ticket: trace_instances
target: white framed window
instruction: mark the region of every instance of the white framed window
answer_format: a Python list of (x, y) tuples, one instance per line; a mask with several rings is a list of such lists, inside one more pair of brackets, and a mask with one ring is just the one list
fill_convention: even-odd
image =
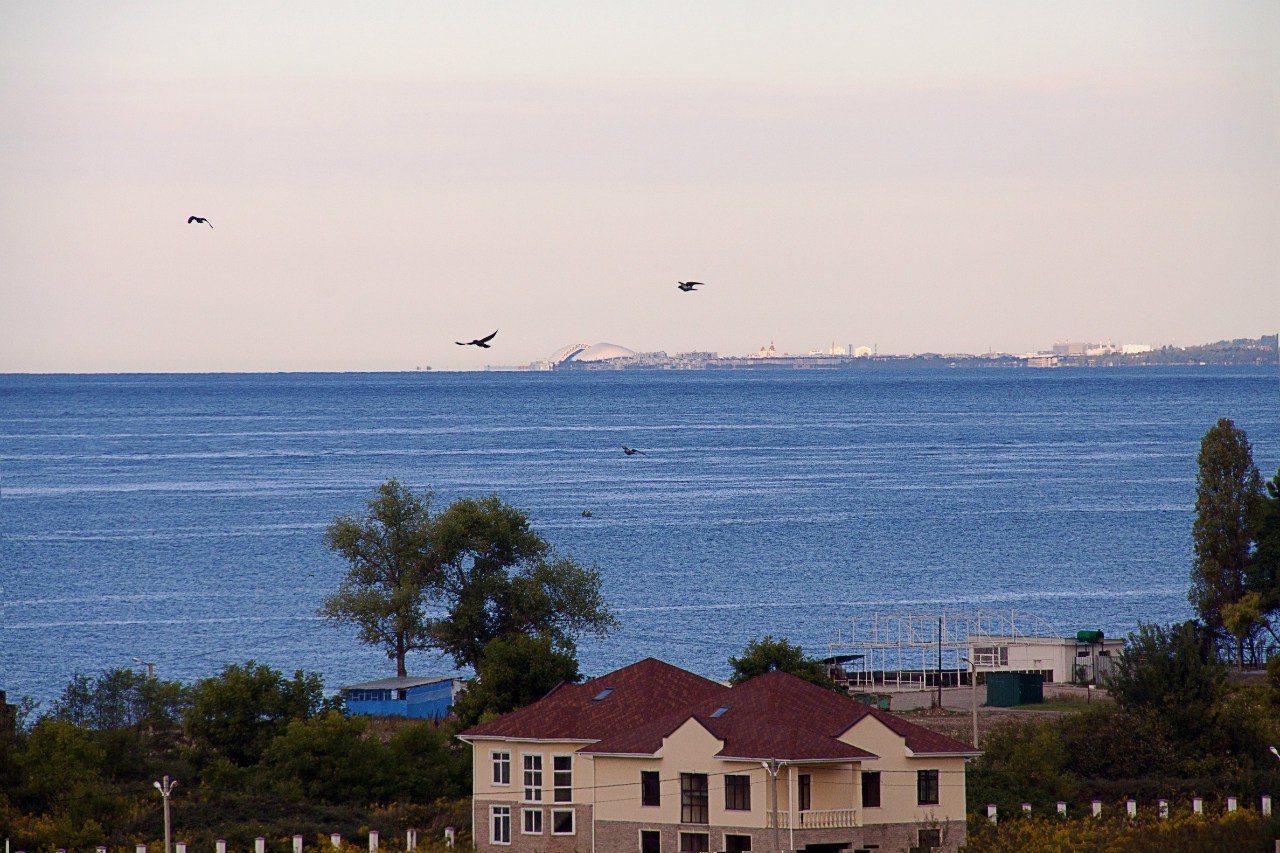
[(511, 815), (509, 806), (491, 806), (491, 843), (498, 844), (511, 844)]
[(569, 754), (553, 755), (553, 802), (560, 803), (568, 803), (573, 801), (573, 756)]
[(492, 778), (492, 784), (505, 786), (510, 784), (511, 762), (511, 756), (510, 751), (504, 750), (491, 750)]
[(552, 835), (570, 835), (575, 834), (575, 811), (571, 809), (567, 810), (552, 810)]
[(543, 798), (542, 794), (543, 778), (543, 755), (536, 753), (526, 753), (522, 755), (523, 765), (524, 802), (541, 802)]
[(523, 809), (522, 814), (523, 818), (522, 831), (523, 834), (543, 834), (543, 811), (540, 809)]

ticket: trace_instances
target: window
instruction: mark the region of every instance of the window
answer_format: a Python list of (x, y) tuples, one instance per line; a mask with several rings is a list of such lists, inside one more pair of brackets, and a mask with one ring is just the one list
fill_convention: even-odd
[(974, 665), (979, 666), (1008, 666), (1009, 661), (1008, 646), (994, 646), (992, 647), (974, 647)]
[(510, 785), (510, 769), (511, 757), (509, 751), (491, 751), (492, 765), (492, 780), (494, 785)]
[(523, 770), (524, 800), (528, 802), (540, 802), (542, 798), (542, 754), (523, 754)]
[(922, 851), (931, 851), (941, 846), (941, 829), (922, 829), (918, 830), (918, 848)]
[(642, 806), (660, 806), (660, 792), (659, 773), (655, 771), (642, 771), (640, 775), (641, 777), (641, 801)]
[(510, 806), (491, 806), (491, 842), (497, 844), (509, 844), (511, 840), (510, 811)]
[(659, 831), (643, 830), (640, 833), (640, 853), (661, 853), (661, 836)]
[(933, 805), (939, 803), (939, 773), (937, 769), (918, 771), (918, 805)]
[(812, 783), (810, 774), (800, 774), (798, 778), (798, 810), (805, 811), (812, 809), (811, 801)]
[(573, 802), (572, 764), (572, 755), (558, 755), (553, 757), (553, 801), (559, 803)]
[(751, 849), (751, 836), (747, 835), (732, 835), (726, 834), (724, 837), (725, 853), (750, 853)]
[(706, 853), (710, 850), (709, 841), (709, 835), (705, 833), (688, 833), (682, 832), (680, 835), (680, 849), (681, 853)]
[(751, 807), (751, 794), (750, 777), (746, 775), (726, 775), (724, 779), (725, 783), (725, 810), (740, 810), (749, 811)]
[[(681, 781), (681, 823), (708, 824), (708, 778), (706, 774), (682, 773), (680, 777)], [(708, 848), (684, 848), (682, 839), (682, 850), (698, 849), (705, 850)]]
[(541, 834), (543, 831), (543, 813), (541, 809), (523, 809), (523, 834)]
[(877, 771), (865, 771), (861, 774), (862, 786), (862, 804), (864, 808), (881, 807), (881, 774)]
[(575, 833), (575, 814), (574, 810), (552, 810), (552, 833), (558, 835), (571, 835)]

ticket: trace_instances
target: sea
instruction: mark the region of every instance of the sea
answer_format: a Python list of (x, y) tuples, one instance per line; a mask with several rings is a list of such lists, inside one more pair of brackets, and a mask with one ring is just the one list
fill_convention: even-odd
[[(992, 611), (1032, 620), (1068, 637), (1086, 627), (1122, 637), (1143, 622), (1167, 623), (1192, 617), (1187, 598), (1198, 441), (1221, 416), (1246, 429), (1264, 478), (1280, 468), (1280, 378), (1276, 369), (1204, 366), (1094, 369), (889, 369), (640, 372), (138, 375), (0, 375), (0, 690), (50, 706), (73, 676), (129, 666), (188, 683), (248, 660), (320, 674), (328, 690), (395, 674), (384, 653), (316, 614), (324, 596), (337, 588), (347, 565), (324, 545), (323, 530), (336, 516), (360, 514), (378, 485), (391, 477), (444, 505), (456, 497), (495, 494), (521, 509), (559, 552), (597, 567), (620, 626), (606, 638), (587, 637), (578, 645), (581, 669), (594, 676), (650, 655), (715, 679), (728, 676), (728, 659), (755, 637), (787, 638), (817, 657), (872, 614)], [(412, 675), (454, 674), (453, 662), (431, 652), (409, 657)]]

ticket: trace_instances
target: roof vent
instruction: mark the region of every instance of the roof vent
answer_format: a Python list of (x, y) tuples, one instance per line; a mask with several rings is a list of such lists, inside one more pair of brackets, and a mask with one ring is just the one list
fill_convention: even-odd
[(712, 712), (710, 716), (713, 718), (717, 718), (723, 716), (726, 712), (730, 710), (730, 706), (720, 706), (716, 711)]
[(612, 687), (606, 687), (593, 697), (593, 701), (599, 701), (605, 699), (613, 692), (614, 688)]

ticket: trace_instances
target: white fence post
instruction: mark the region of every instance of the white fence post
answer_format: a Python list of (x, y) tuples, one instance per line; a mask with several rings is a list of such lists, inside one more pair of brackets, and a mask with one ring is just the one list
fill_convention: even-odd
[(1203, 814), (1203, 799), (1200, 797), (1192, 797), (1192, 809), (1195, 814)]
[(1136, 817), (1136, 801), (1132, 799), (1126, 799), (1126, 809), (1129, 817)]
[(456, 828), (452, 826), (447, 826), (444, 831), (445, 843), (446, 847), (451, 848), (455, 845), (456, 839)]
[(1270, 795), (1261, 795), (1261, 810), (1263, 816), (1270, 816), (1272, 813), (1272, 799)]
[(1227, 812), (1235, 812), (1238, 808), (1238, 798), (1234, 796), (1229, 796), (1227, 799)]
[(144, 843), (136, 844), (135, 853), (147, 853), (147, 845)]
[(1057, 805), (1057, 813), (1061, 816), (1067, 816), (1067, 803), (1063, 801), (1058, 801), (1056, 805)]
[(1024, 802), (1020, 805), (1024, 814), (1030, 815), (1032, 811), (1032, 805), (1028, 802)]
[(341, 837), (340, 833), (331, 833), (330, 839), (332, 846), (336, 849), (341, 846)]
[(417, 830), (412, 828), (406, 830), (406, 851), (414, 851), (417, 846)]
[(376, 830), (370, 830), (368, 837), (368, 847), (369, 853), (378, 853), (379, 841), (379, 832)]
[(303, 835), (294, 835), (292, 840), (293, 842), (293, 853), (303, 853)]
[(1102, 802), (1099, 800), (1093, 800), (1091, 804), (1092, 806), (1092, 813), (1095, 818), (1100, 818), (1102, 813)]
[(227, 842), (223, 839), (217, 839), (215, 842), (215, 853), (227, 853)]
[(998, 820), (998, 810), (996, 804), (987, 804), (987, 814), (989, 821), (993, 824), (997, 824)]
[(187, 846), (186, 842), (175, 842), (175, 853), (187, 853)]
[(266, 840), (265, 837), (255, 837), (255, 853), (265, 853), (265, 844)]
[(1169, 806), (1168, 801), (1164, 799), (1158, 800), (1159, 817), (1166, 820), (1169, 816)]

